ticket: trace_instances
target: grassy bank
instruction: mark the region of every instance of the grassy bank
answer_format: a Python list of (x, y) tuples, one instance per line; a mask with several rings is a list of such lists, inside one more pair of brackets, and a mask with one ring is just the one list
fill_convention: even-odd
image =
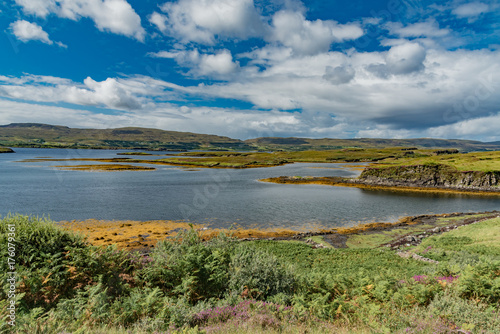
[(14, 153), (14, 151), (12, 149), (3, 147), (0, 147), (0, 153)]
[[(81, 236), (63, 230), (50, 221), (23, 216), (7, 216), (0, 221), (0, 252), (7, 259), (9, 227), (15, 226), (16, 296), (16, 325), (14, 332), (54, 333), (61, 332), (96, 333), (305, 333), (454, 333), (458, 330), (477, 333), (496, 333), (500, 327), (500, 286), (499, 219), (487, 220), (441, 235), (429, 237), (412, 251), (440, 260), (439, 265), (400, 257), (387, 248), (316, 249), (299, 241), (256, 241), (241, 243), (222, 235), (204, 243), (198, 231), (189, 230), (166, 242), (160, 242), (147, 256), (119, 250), (114, 247), (91, 246)], [(12, 329), (7, 322), (8, 306), (7, 261), (2, 261), (0, 274), (4, 284), (0, 299), (1, 329), (5, 331)]]
[(394, 158), (388, 159), (378, 164), (377, 167), (416, 165), (440, 164), (450, 166), (459, 171), (480, 171), (484, 172), (493, 171), (500, 171), (500, 151), (492, 151), (488, 152), (482, 152), (460, 153), (456, 154), (434, 155), (414, 157), (410, 158), (406, 157), (395, 159)]

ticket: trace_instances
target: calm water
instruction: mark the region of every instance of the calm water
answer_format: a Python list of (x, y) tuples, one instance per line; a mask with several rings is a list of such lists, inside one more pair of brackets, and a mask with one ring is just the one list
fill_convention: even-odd
[(207, 169), (190, 170), (168, 166), (157, 166), (157, 171), (143, 172), (138, 171), (104, 172), (62, 171), (51, 167), (55, 165), (80, 164), (84, 162), (42, 162), (20, 163), (19, 160), (38, 157), (67, 158), (111, 158), (121, 151), (48, 149), (15, 149), (17, 154), (0, 154), (0, 214), (15, 213), (46, 215), (55, 220), (109, 219), (122, 220), (152, 220), (161, 219), (184, 220), (208, 224), (213, 227), (228, 227), (234, 224), (243, 227), (282, 227), (306, 230), (321, 227), (346, 226), (368, 221), (394, 221), (402, 216), (435, 213), (488, 211), (500, 209), (500, 198), (462, 195), (431, 195), (372, 191), (350, 188), (315, 185), (284, 185), (258, 182), (262, 178), (285, 175), (336, 176), (355, 176), (360, 172), (345, 168), (341, 169), (339, 164), (294, 164), (276, 167), (241, 170)]

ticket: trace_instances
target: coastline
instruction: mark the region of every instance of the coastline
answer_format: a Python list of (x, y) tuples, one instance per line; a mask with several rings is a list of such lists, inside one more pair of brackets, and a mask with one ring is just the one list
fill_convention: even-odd
[(433, 187), (411, 186), (394, 186), (369, 184), (357, 179), (349, 179), (338, 177), (297, 177), (281, 176), (279, 177), (261, 179), (258, 181), (265, 182), (283, 184), (313, 184), (334, 186), (351, 187), (374, 191), (378, 190), (400, 192), (412, 192), (461, 194), (469, 195), (490, 196), (500, 196), (500, 188), (498, 191), (488, 190), (463, 189), (448, 187)]
[[(81, 221), (62, 221), (57, 223), (64, 229), (81, 233), (86, 236), (89, 243), (98, 246), (107, 246), (115, 244), (118, 248), (133, 251), (149, 252), (155, 245), (159, 241), (176, 237), (180, 231), (193, 228), (198, 232), (202, 240), (209, 240), (223, 233), (243, 242), (257, 240), (294, 241), (303, 241), (317, 245), (323, 243), (323, 246), (338, 248), (372, 248), (384, 246), (395, 242), (409, 235), (417, 234), (432, 230), (438, 233), (449, 230), (450, 228), (468, 224), (478, 219), (500, 217), (500, 212), (496, 211), (476, 213), (454, 213), (403, 217), (396, 222), (379, 222), (369, 223), (348, 227), (339, 227), (328, 229), (321, 229), (303, 232), (287, 229), (233, 229), (210, 229), (200, 225), (195, 225), (180, 221), (164, 220), (142, 221), (115, 221), (90, 219)], [(320, 239), (313, 241), (307, 239), (317, 237)]]

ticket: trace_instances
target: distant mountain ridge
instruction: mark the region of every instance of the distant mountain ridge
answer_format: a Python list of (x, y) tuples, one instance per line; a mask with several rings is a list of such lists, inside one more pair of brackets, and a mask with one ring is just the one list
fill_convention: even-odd
[(128, 127), (112, 129), (89, 129), (71, 128), (64, 126), (34, 123), (14, 123), (0, 126), (0, 145), (15, 147), (44, 147), (77, 148), (124, 149), (171, 150), (206, 149), (248, 149), (247, 145), (240, 140), (222, 136), (201, 134), (135, 127)]
[(473, 151), (500, 150), (500, 142), (493, 142), (487, 143), (479, 141), (452, 139), (435, 139), (431, 138), (399, 139), (367, 138), (345, 139), (338, 139), (326, 138), (320, 139), (300, 138), (292, 137), (288, 138), (276, 137), (263, 137), (261, 138), (250, 139), (245, 141), (248, 145), (270, 150), (305, 150), (314, 149), (318, 150), (335, 149), (339, 149), (348, 147), (369, 148), (398, 147), (440, 148), (455, 148), (465, 152)]
[(290, 137), (286, 138), (278, 137), (266, 137), (251, 139), (244, 141), (223, 136), (136, 127), (129, 127), (110, 129), (90, 129), (72, 128), (65, 126), (36, 123), (14, 123), (6, 125), (0, 125), (0, 146), (17, 147), (85, 148), (96, 149), (131, 149), (154, 150), (190, 150), (194, 149), (217, 150), (266, 150), (270, 151), (285, 150), (289, 151), (320, 150), (351, 148), (411, 147), (430, 148), (455, 148), (465, 152), (471, 151), (500, 150), (500, 142), (485, 143), (477, 141), (452, 139), (454, 140), (425, 138), (413, 139), (383, 139), (371, 138), (349, 139), (335, 139), (331, 138), (315, 139)]

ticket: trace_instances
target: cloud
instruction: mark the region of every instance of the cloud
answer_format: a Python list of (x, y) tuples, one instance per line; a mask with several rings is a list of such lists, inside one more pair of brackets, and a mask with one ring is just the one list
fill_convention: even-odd
[(498, 132), (498, 124), (500, 124), (500, 112), (493, 115), (471, 119), (464, 120), (453, 124), (436, 127), (429, 129), (428, 132), (429, 136), (444, 138), (467, 138), (488, 141), (500, 141), (500, 136)]
[(404, 75), (416, 72), (421, 71), (425, 68), (424, 63), (426, 56), (426, 51), (420, 44), (402, 40), (397, 43), (389, 49), (385, 56), (385, 63), (374, 63), (366, 65), (366, 69), (377, 76), (377, 77), (387, 79), (389, 75)]
[(43, 18), (53, 13), (60, 17), (67, 18), (76, 21), (83, 17), (92, 19), (99, 30), (132, 37), (140, 41), (144, 41), (145, 35), (145, 31), (141, 25), (141, 19), (127, 1), (123, 0), (15, 0), (18, 5), (22, 7), (25, 12), (29, 14), (33, 14)]
[(15, 0), (16, 4), (22, 7), (23, 11), (29, 14), (33, 14), (38, 16), (44, 18), (51, 13), (57, 10), (56, 0)]
[(270, 34), (266, 39), (272, 42), (277, 42), (284, 46), (291, 48), (295, 54), (302, 55), (312, 55), (328, 51), (332, 42), (339, 42), (357, 39), (363, 35), (363, 30), (356, 24), (347, 24), (343, 25), (331, 20), (324, 21), (320, 20), (310, 21), (305, 19), (302, 13), (284, 10), (278, 12), (273, 16), (271, 25), (272, 29)]
[(386, 25), (391, 34), (396, 35), (403, 38), (415, 37), (442, 37), (447, 35), (451, 33), (451, 30), (447, 29), (441, 29), (438, 22), (434, 19), (428, 19), (427, 21), (410, 24), (405, 26), (400, 22), (391, 22)]
[(353, 68), (349, 66), (338, 66), (334, 68), (330, 66), (327, 66), (325, 70), (325, 74), (323, 76), (324, 79), (334, 84), (343, 84), (348, 83), (354, 78), (355, 74), (355, 72)]
[(150, 53), (149, 56), (159, 58), (175, 59), (176, 62), (181, 66), (190, 68), (190, 74), (196, 77), (211, 77), (219, 79), (223, 79), (229, 75), (235, 72), (239, 69), (239, 62), (233, 60), (231, 52), (227, 49), (221, 50), (214, 54), (200, 54), (198, 50), (197, 49), (189, 51), (162, 51), (155, 53)]
[[(106, 118), (112, 127), (125, 126), (129, 123), (136, 125), (205, 133), (209, 132), (241, 138), (265, 135), (323, 137), (384, 137), (443, 136), (455, 137), (452, 131), (463, 131), (463, 138), (486, 136), (493, 138), (492, 125), (485, 126), (487, 121), (498, 125), (497, 118), (489, 118), (499, 113), (500, 97), (500, 52), (485, 50), (459, 50), (425, 49), (416, 42), (403, 41), (387, 51), (358, 52), (354, 50), (347, 52), (328, 51), (314, 55), (292, 55), (291, 49), (283, 46), (267, 46), (246, 54), (250, 60), (246, 66), (237, 63), (228, 49), (213, 53), (202, 53), (197, 50), (173, 50), (160, 52), (150, 55), (173, 59), (189, 69), (190, 76), (201, 75), (220, 78), (224, 81), (182, 86), (145, 76), (113, 77), (98, 81), (89, 77), (80, 83), (63, 78), (28, 75), (20, 77), (0, 76), (0, 96), (13, 100), (58, 104), (64, 102), (82, 106), (108, 108), (115, 116), (116, 124), (111, 123), (112, 117)], [(203, 101), (212, 101), (216, 99), (236, 100), (253, 104), (251, 109), (219, 108), (202, 107)], [(373, 73), (369, 66), (381, 66), (385, 77)], [(475, 134), (461, 128), (471, 125), (479, 132)], [(102, 116), (97, 117), (91, 122), (98, 123)], [(46, 112), (47, 123), (53, 118)], [(3, 115), (5, 119), (11, 120), (16, 117)]]
[(148, 87), (148, 84), (139, 80), (129, 80), (125, 81), (113, 78), (109, 78), (99, 83), (88, 76), (84, 81), (82, 85), (67, 79), (38, 76), (27, 76), (17, 79), (3, 76), (5, 77), (0, 77), (0, 96), (17, 99), (39, 102), (49, 102), (53, 103), (62, 102), (87, 106), (102, 106), (113, 109), (126, 110), (133, 110), (142, 108), (145, 104), (147, 99), (142, 95), (154, 95), (155, 86)]
[(470, 3), (467, 3), (459, 6), (452, 10), (452, 13), (458, 17), (459, 18), (468, 18), (473, 21), (480, 15), (489, 11), (490, 9), (489, 5), (479, 2), (474, 2)]
[(42, 42), (46, 44), (52, 45), (53, 41), (49, 37), (48, 33), (43, 30), (40, 26), (35, 23), (31, 23), (27, 21), (23, 20), (18, 20), (18, 21), (11, 23), (9, 27), (16, 38), (23, 42), (27, 42), (33, 40)]
[(425, 49), (420, 45), (416, 43), (406, 43), (400, 45), (394, 46), (389, 50), (386, 57), (386, 61), (389, 71), (394, 74), (407, 74), (418, 71), (422, 70), (424, 67), (423, 63), (425, 59), (426, 55)]
[(176, 2), (168, 2), (162, 5), (161, 9), (164, 15), (156, 12), (150, 16), (150, 22), (157, 26), (160, 31), (165, 34), (176, 38), (186, 43), (190, 42), (194, 42), (207, 45), (213, 45), (217, 38), (225, 39), (229, 37), (233, 38), (244, 39), (249, 37), (262, 35), (264, 30), (264, 25), (254, 5), (253, 0), (179, 0)]

